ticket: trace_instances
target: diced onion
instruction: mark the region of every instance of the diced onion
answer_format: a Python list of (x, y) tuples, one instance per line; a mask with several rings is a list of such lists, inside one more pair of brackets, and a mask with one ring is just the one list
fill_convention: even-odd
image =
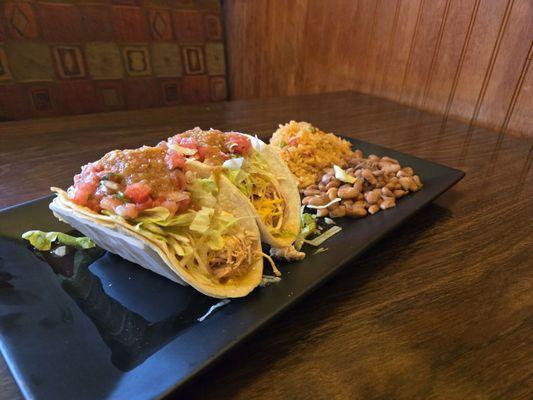
[(266, 144), (260, 139), (259, 139), (256, 134), (254, 138), (253, 136), (250, 140), (251, 144), (254, 149), (255, 150), (259, 152), (263, 151), (266, 146)]
[(346, 173), (343, 169), (336, 165), (333, 166), (335, 173), (335, 178), (343, 182), (353, 184), (356, 180), (356, 178)]
[(244, 159), (241, 157), (237, 158), (231, 158), (223, 162), (222, 167), (229, 170), (240, 170), (242, 167)]

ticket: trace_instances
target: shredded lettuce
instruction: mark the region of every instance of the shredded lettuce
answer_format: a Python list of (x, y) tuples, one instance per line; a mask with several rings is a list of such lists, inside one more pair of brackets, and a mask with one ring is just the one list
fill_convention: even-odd
[(172, 215), (165, 207), (156, 207), (147, 210), (134, 220), (136, 230), (150, 238), (174, 249), (177, 255), (184, 258), (186, 262), (193, 259), (205, 259), (209, 250), (217, 251), (223, 249), (225, 244), (224, 236), (228, 229), (239, 219), (221, 210), (216, 210), (206, 205), (216, 202), (217, 187), (213, 177), (203, 179), (199, 179), (190, 185), (191, 196), (196, 199), (201, 207), (198, 211), (191, 209), (185, 213)]
[(310, 235), (314, 233), (319, 233), (316, 221), (316, 216), (308, 213), (304, 213), (303, 210), (304, 207), (302, 207), (301, 218), (301, 225), (302, 227), (297, 239), (294, 243), (295, 250), (300, 250), (306, 238)]
[(204, 234), (209, 228), (211, 223), (211, 218), (214, 213), (214, 208), (202, 207), (201, 210), (197, 211), (192, 222), (189, 227), (190, 230)]
[(76, 237), (60, 232), (45, 232), (37, 230), (31, 230), (22, 234), (22, 238), (29, 241), (32, 246), (41, 251), (45, 251), (50, 250), (53, 242), (57, 242), (65, 245), (83, 249), (87, 249), (95, 247), (95, 243), (88, 237)]
[(252, 196), (253, 190), (253, 182), (251, 177), (249, 173), (245, 171), (241, 168), (242, 169), (225, 171), (226, 176), (232, 183), (235, 186), (248, 198)]
[(217, 202), (216, 195), (218, 189), (213, 174), (209, 178), (205, 178), (197, 179), (187, 187), (190, 192), (193, 203), (201, 207), (215, 208)]

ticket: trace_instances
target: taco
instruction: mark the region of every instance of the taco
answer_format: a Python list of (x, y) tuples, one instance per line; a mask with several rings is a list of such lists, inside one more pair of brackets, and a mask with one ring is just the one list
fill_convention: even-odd
[(74, 183), (66, 192), (60, 189), (51, 188), (57, 195), (49, 206), (55, 215), (92, 239), (99, 246), (181, 284), (188, 284), (206, 295), (220, 298), (245, 296), (260, 283), (262, 276), (262, 255), (259, 232), (254, 220), (254, 212), (235, 187), (222, 175), (193, 160), (179, 165), (172, 161), (172, 155), (163, 148), (145, 146), (138, 149), (111, 151), (98, 161), (85, 165), (79, 174), (74, 177)]
[(300, 230), (300, 199), (297, 180), (272, 148), (259, 139), (242, 133), (232, 132), (224, 132), (213, 129), (205, 131), (197, 127), (191, 130), (173, 136), (158, 145), (168, 150), (178, 166), (188, 159), (193, 159), (202, 162), (213, 170), (221, 168), (223, 175), (227, 177), (240, 192), (243, 199), (247, 199), (253, 207), (263, 241), (273, 247), (280, 248), (291, 246), (298, 237)]

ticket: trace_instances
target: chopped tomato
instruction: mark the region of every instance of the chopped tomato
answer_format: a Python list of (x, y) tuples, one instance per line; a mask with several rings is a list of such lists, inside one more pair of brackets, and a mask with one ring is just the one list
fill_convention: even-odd
[(69, 196), (74, 203), (85, 206), (87, 205), (90, 198), (96, 190), (98, 183), (93, 181), (86, 182), (80, 181), (74, 186), (74, 190), (70, 191)]
[(167, 208), (170, 212), (172, 214), (176, 213), (179, 207), (178, 203), (176, 201), (172, 200), (165, 199), (160, 205), (161, 206)]
[(199, 146), (198, 149), (198, 154), (201, 160), (212, 158), (218, 155), (220, 152), (219, 148), (214, 146), (209, 146), (205, 145), (207, 146)]
[(138, 211), (136, 205), (131, 203), (127, 203), (116, 207), (115, 211), (116, 213), (124, 218), (131, 219), (133, 219), (137, 217), (139, 212)]
[(151, 190), (150, 186), (146, 182), (142, 181), (127, 186), (127, 187), (124, 193), (126, 197), (127, 197), (136, 203), (141, 203), (147, 200), (149, 197)]
[(293, 138), (289, 140), (289, 145), (293, 146), (297, 146), (298, 144), (298, 140), (297, 138)]
[(245, 136), (236, 133), (232, 133), (228, 135), (226, 148), (227, 147), (229, 151), (235, 154), (247, 154), (251, 147), (251, 143), (249, 139)]
[(180, 153), (175, 150), (171, 149), (166, 152), (165, 161), (166, 163), (168, 168), (172, 170), (178, 168), (182, 169), (185, 165), (185, 156), (181, 153)]
[(169, 140), (173, 144), (177, 144), (183, 147), (192, 149), (196, 149), (198, 148), (198, 144), (195, 138), (189, 137), (175, 136)]
[(124, 204), (121, 200), (115, 197), (111, 196), (104, 196), (100, 201), (99, 205), (102, 209), (114, 212), (117, 207)]
[(152, 207), (153, 205), (153, 201), (149, 196), (144, 202), (135, 204), (138, 211), (141, 212)]
[(170, 177), (176, 189), (181, 189), (185, 186), (186, 182), (186, 180), (184, 172), (180, 170), (174, 170), (170, 172)]
[(180, 201), (179, 203), (179, 207), (178, 211), (179, 213), (183, 213), (187, 211), (189, 209), (191, 202), (191, 201), (190, 197)]

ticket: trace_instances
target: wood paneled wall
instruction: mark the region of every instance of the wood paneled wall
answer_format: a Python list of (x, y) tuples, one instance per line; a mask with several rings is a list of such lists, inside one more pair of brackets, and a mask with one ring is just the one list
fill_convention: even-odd
[(231, 99), (279, 96), (341, 90), (354, 90), (375, 95), (501, 131), (533, 137), (533, 69), (530, 64), (533, 54), (533, 0), (224, 0), (224, 6)]

